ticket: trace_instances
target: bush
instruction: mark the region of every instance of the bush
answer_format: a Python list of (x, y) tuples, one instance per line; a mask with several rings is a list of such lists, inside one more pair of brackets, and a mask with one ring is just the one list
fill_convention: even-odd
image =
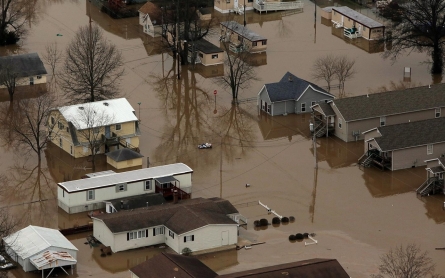
[(260, 221), (256, 220), (253, 222), (253, 223), (255, 227), (259, 227), (260, 225)]
[(183, 255), (187, 256), (191, 254), (192, 250), (190, 248), (186, 247), (182, 249), (182, 255)]
[(295, 241), (296, 240), (296, 236), (292, 234), (289, 236), (289, 240), (291, 241)]
[(272, 224), (280, 224), (281, 222), (281, 221), (279, 217), (274, 217), (272, 220)]
[(281, 220), (281, 222), (286, 223), (290, 222), (289, 221), (289, 218), (287, 217), (283, 217)]
[(291, 216), (289, 218), (290, 222), (294, 222), (295, 221), (295, 217)]
[(309, 234), (307, 233), (305, 233), (303, 234), (304, 238), (308, 238)]
[(260, 219), (259, 223), (260, 221), (260, 226), (267, 226), (268, 224), (268, 220), (266, 219)]
[(295, 236), (296, 240), (303, 240), (304, 238), (303, 234), (299, 233), (298, 232)]

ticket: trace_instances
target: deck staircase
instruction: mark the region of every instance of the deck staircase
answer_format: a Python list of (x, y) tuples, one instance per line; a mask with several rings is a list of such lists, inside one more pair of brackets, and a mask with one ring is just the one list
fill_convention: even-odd
[(330, 131), (334, 129), (333, 126), (329, 126), (327, 130), (326, 125), (326, 123), (322, 121), (316, 121), (315, 123), (314, 130), (315, 136), (318, 138), (325, 136), (328, 129)]
[(371, 167), (372, 162), (377, 155), (374, 153), (372, 153), (368, 156), (364, 155), (359, 159), (359, 163), (358, 164), (363, 167), (367, 168)]
[(131, 149), (137, 152), (140, 152), (140, 149), (137, 147), (127, 142), (125, 138), (123, 138), (119, 137), (119, 145), (124, 147), (127, 148)]
[(436, 191), (443, 190), (443, 186), (444, 182), (443, 180), (439, 180), (438, 177), (431, 177), (425, 181), (415, 192), (421, 196), (426, 196), (432, 193), (433, 194), (437, 193), (436, 192)]
[(241, 5), (234, 7), (235, 14), (236, 13), (239, 15), (243, 15), (244, 13), (244, 5)]

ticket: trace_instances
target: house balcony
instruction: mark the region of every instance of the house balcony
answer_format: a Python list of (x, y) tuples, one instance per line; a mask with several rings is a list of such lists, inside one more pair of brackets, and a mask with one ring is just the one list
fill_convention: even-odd
[(173, 177), (171, 176), (167, 176), (169, 177), (165, 177), (157, 178), (155, 180), (155, 191), (156, 193), (160, 193), (162, 194), (164, 198), (174, 198), (176, 193), (179, 199), (187, 199), (191, 198), (191, 194), (186, 192), (181, 189), (180, 188), (180, 182)]
[(439, 193), (445, 193), (444, 180), (436, 176), (435, 176), (428, 178), (416, 191), (416, 193), (423, 197), (423, 196), (427, 196), (432, 195)]
[(390, 157), (386, 157), (384, 152), (380, 152), (379, 150), (375, 149), (370, 149), (372, 150), (368, 150), (363, 156), (359, 158), (358, 163), (360, 166), (367, 167), (376, 166), (384, 170), (385, 168), (391, 170), (392, 168), (392, 158)]
[(111, 135), (105, 136), (107, 135), (102, 134), (102, 140), (105, 144), (105, 146), (109, 147), (119, 145), (120, 139), (120, 138), (116, 133), (112, 132)]

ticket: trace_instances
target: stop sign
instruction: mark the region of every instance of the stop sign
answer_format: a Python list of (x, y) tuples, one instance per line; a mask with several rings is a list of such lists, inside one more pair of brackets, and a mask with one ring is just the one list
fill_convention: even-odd
[(214, 90), (213, 94), (216, 95), (217, 95), (217, 90)]

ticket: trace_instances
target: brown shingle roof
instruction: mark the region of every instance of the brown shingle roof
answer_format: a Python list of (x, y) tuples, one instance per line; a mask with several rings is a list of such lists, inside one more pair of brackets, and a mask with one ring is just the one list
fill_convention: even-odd
[(189, 231), (211, 224), (237, 224), (226, 215), (238, 212), (229, 201), (221, 199), (208, 199), (198, 198), (196, 199), (184, 200), (177, 204), (165, 204), (153, 206), (146, 208), (137, 209), (130, 211), (122, 211), (117, 213), (97, 215), (95, 218), (102, 220), (113, 233), (117, 233), (163, 225), (178, 234), (182, 234)]
[(437, 84), (430, 87), (426, 86), (422, 87), (411, 88), (403, 90), (379, 93), (353, 97), (338, 99), (334, 100), (334, 103), (346, 121), (352, 121), (357, 120), (404, 113), (440, 107), (445, 107), (445, 84)]
[(140, 8), (139, 11), (140, 12), (144, 14), (148, 14), (153, 25), (161, 25), (162, 23), (162, 11), (159, 6), (154, 3), (149, 1)]
[(379, 127), (378, 129), (382, 136), (374, 138), (380, 147), (382, 151), (387, 151), (424, 145), (437, 143), (440, 142), (445, 142), (445, 117), (421, 121)]
[(193, 257), (174, 254), (162, 253), (129, 270), (140, 278), (152, 278), (165, 277), (188, 278), (213, 278), (217, 276), (217, 274), (199, 260)]
[(287, 277), (299, 277), (322, 278), (349, 278), (349, 276), (336, 259), (311, 259), (307, 260), (261, 268), (223, 275), (217, 276), (223, 278), (232, 278), (247, 277), (264, 278)]

